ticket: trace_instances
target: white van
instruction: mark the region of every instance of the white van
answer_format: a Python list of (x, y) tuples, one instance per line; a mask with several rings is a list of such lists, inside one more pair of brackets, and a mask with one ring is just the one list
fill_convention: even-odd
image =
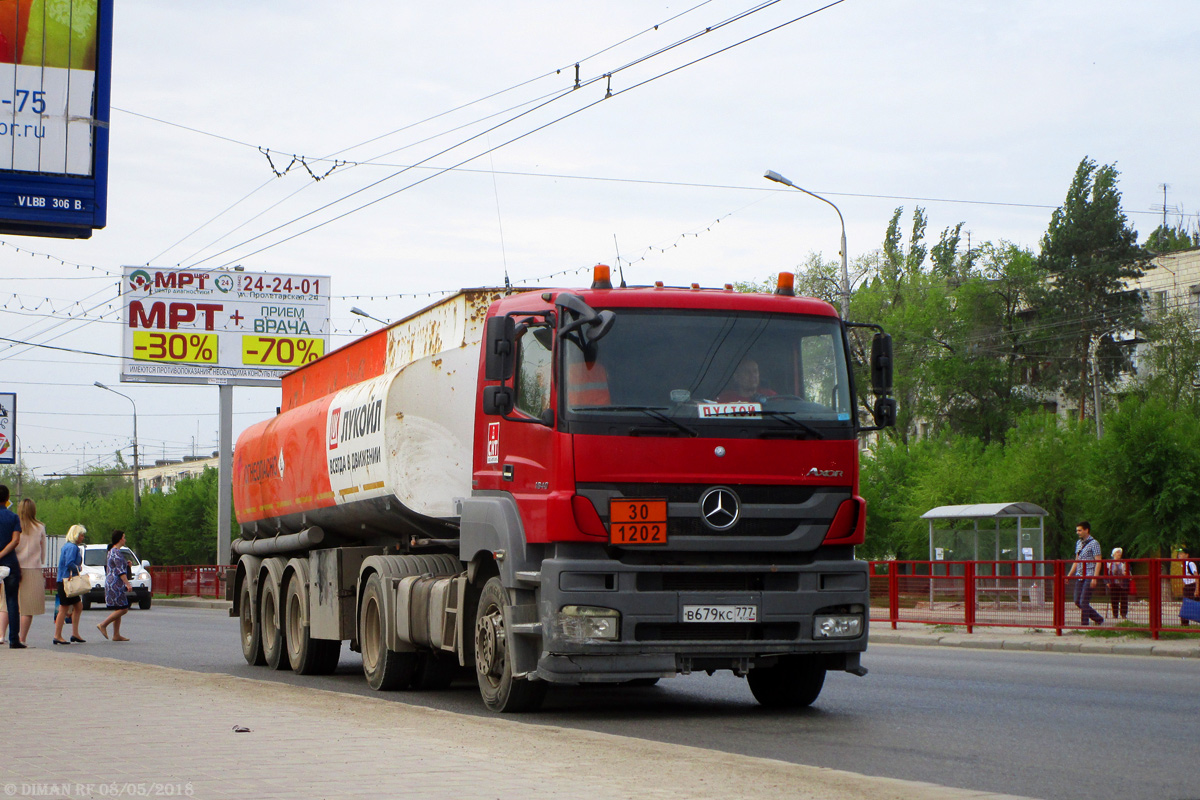
[[(83, 563), (81, 572), (92, 580), (92, 587), (82, 598), (84, 611), (89, 609), (93, 603), (105, 606), (105, 592), (104, 588), (108, 547), (101, 544), (84, 544), (83, 549)], [(128, 547), (123, 547), (122, 552), (129, 566), (131, 577), (130, 582), (132, 589), (126, 594), (131, 607), (136, 600), (140, 609), (150, 609), (152, 600), (152, 579), (148, 570), (150, 561), (139, 561), (135, 553)]]

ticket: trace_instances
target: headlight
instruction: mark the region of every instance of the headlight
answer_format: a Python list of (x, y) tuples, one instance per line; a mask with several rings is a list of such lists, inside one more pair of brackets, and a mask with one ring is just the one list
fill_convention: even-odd
[(597, 639), (610, 640), (618, 640), (620, 635), (620, 613), (616, 610), (602, 607), (569, 605), (562, 608), (557, 617), (558, 632), (566, 639), (574, 641), (584, 641)]
[(150, 579), (150, 574), (144, 571), (137, 574), (137, 579), (142, 581), (146, 581)]
[(861, 635), (863, 627), (863, 619), (861, 615), (853, 614), (831, 614), (814, 616), (814, 639), (825, 638), (853, 638)]

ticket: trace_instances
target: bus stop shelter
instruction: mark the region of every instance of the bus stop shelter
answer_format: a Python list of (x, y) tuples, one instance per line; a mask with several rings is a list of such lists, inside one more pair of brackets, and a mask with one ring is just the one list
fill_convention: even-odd
[[(1049, 513), (1036, 504), (1024, 502), (940, 506), (928, 511), (920, 517), (929, 521), (929, 558), (931, 563), (939, 561), (955, 562), (984, 560), (990, 562), (1016, 562), (1013, 569), (1014, 577), (1044, 576), (1044, 519)], [(1018, 581), (1017, 600), (1025, 593), (1031, 602), (1042, 603), (1043, 581)], [(999, 586), (999, 563), (992, 572)], [(934, 581), (930, 581), (931, 605), (934, 601)], [(947, 575), (952, 574), (953, 565), (947, 565)]]

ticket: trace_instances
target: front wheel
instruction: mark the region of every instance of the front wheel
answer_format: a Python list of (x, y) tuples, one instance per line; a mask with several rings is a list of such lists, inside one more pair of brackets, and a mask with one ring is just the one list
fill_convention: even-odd
[(493, 577), (483, 586), (476, 614), (474, 644), (477, 681), (484, 704), (491, 710), (506, 713), (537, 710), (543, 702), (547, 687), (545, 682), (513, 678), (511, 667), (510, 645), (504, 619), (504, 610), (509, 604), (506, 590), (498, 577)]
[(152, 600), (151, 596), (147, 595), (139, 598), (138, 602), (140, 610), (149, 610), (152, 604)]
[(794, 656), (784, 656), (774, 666), (751, 669), (747, 678), (752, 694), (761, 705), (773, 708), (800, 708), (809, 706), (816, 700), (822, 690), (826, 672), (812, 657)]

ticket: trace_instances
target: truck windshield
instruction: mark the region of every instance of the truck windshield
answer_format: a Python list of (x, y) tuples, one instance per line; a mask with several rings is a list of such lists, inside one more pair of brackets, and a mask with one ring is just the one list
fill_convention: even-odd
[(802, 436), (818, 436), (822, 427), (850, 425), (853, 411), (841, 328), (836, 319), (793, 315), (634, 309), (620, 309), (612, 330), (585, 353), (572, 336), (564, 344), (566, 408), (570, 420), (608, 422), (629, 416), (638, 423), (690, 434), (710, 425), (747, 424), (763, 430), (788, 430)]

